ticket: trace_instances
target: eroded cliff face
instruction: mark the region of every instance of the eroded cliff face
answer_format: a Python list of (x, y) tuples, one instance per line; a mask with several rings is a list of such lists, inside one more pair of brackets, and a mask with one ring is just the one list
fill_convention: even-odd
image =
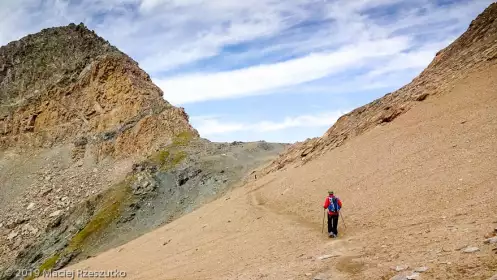
[(493, 3), (472, 22), (466, 32), (450, 45), (439, 52), (427, 68), (409, 84), (370, 103), (358, 108), (343, 116), (321, 137), (306, 140), (293, 145), (269, 166), (260, 173), (269, 173), (293, 164), (301, 165), (318, 156), (345, 143), (346, 141), (375, 127), (390, 122), (430, 96), (445, 94), (453, 87), (455, 82), (466, 76), (472, 71), (496, 62), (497, 58), (497, 3)]
[(80, 158), (88, 151), (96, 154), (98, 158), (109, 156), (120, 157), (148, 153), (161, 144), (167, 143), (174, 136), (184, 132), (198, 138), (198, 132), (190, 126), (187, 115), (183, 109), (174, 107), (162, 98), (162, 92), (151, 80), (148, 74), (138, 67), (137, 63), (81, 24), (77, 25), (72, 24), (65, 27), (51, 28), (9, 44), (0, 49), (0, 148), (18, 147), (23, 148), (50, 147), (57, 144), (74, 143), (74, 159)]

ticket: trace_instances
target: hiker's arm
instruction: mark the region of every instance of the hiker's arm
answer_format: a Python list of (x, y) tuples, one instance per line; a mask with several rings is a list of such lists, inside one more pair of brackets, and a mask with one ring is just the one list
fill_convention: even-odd
[(328, 208), (329, 204), (329, 200), (330, 199), (326, 198), (323, 208), (326, 208), (324, 209)]
[(338, 199), (338, 204), (340, 207), (341, 209), (342, 207), (342, 203), (340, 199)]

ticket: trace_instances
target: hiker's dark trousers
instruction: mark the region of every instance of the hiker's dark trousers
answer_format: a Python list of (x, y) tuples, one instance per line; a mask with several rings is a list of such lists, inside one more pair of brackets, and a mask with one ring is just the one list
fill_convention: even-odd
[(328, 233), (333, 233), (336, 235), (338, 235), (337, 227), (338, 225), (338, 220), (339, 216), (338, 214), (334, 215), (329, 215), (328, 213)]

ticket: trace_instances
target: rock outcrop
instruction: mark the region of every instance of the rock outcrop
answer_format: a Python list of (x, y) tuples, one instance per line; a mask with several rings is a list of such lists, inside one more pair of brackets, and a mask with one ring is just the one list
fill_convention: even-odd
[(141, 70), (136, 62), (88, 29), (82, 24), (78, 25), (72, 24), (68, 26), (46, 29), (36, 34), (27, 36), (0, 48), (0, 148), (17, 147), (48, 147), (63, 143), (74, 143), (74, 155), (77, 159), (89, 148), (101, 158), (110, 155), (116, 157), (148, 152), (180, 133), (187, 132), (198, 138), (198, 132), (189, 125), (187, 115), (182, 108), (176, 108), (162, 98), (163, 93), (151, 80), (148, 74)]
[(456, 81), (464, 77), (470, 72), (491, 61), (497, 59), (497, 3), (493, 3), (471, 23), (467, 31), (450, 45), (437, 53), (436, 57), (424, 71), (410, 83), (400, 89), (342, 116), (323, 136), (297, 143), (291, 147), (270, 165), (261, 172), (269, 173), (283, 168), (288, 165), (295, 164), (300, 165), (330, 150), (342, 145), (346, 141), (375, 127), (392, 121), (397, 117), (407, 111), (418, 103), (431, 96), (443, 94), (449, 91)]

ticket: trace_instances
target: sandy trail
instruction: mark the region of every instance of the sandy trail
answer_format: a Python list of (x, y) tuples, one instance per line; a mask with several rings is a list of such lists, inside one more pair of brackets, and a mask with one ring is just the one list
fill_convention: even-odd
[[(474, 73), (459, 82), (449, 94), (430, 98), (389, 124), (378, 127), (300, 168), (291, 168), (265, 176), (194, 212), (120, 247), (65, 269), (84, 269), (93, 271), (103, 269), (127, 271), (127, 279), (312, 279), (317, 276), (323, 279), (388, 279), (395, 274), (391, 266), (406, 264), (411, 267), (426, 266), (430, 269), (422, 275), (422, 279), (487, 279), (497, 272), (497, 256), (490, 245), (483, 244), (484, 235), (497, 226), (497, 66), (489, 70)], [(340, 239), (331, 240), (321, 233), (322, 211), (321, 205), (329, 188), (334, 190), (344, 202), (343, 212), (347, 225), (346, 230), (340, 220)], [(467, 245), (476, 246), (481, 250), (474, 253), (464, 253), (457, 249)], [(323, 260), (317, 258), (326, 254), (333, 256)]]

